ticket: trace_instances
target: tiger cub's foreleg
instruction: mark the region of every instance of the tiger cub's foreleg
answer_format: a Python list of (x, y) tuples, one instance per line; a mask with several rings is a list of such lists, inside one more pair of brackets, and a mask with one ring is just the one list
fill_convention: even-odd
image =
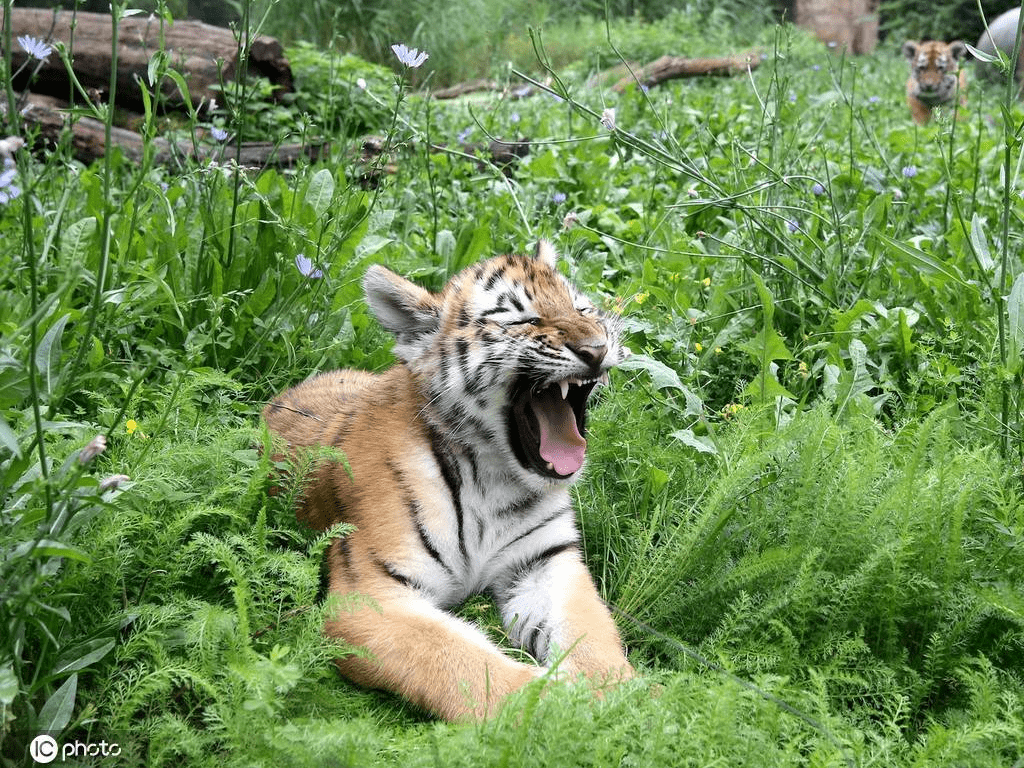
[[(359, 601), (355, 608), (339, 606), (325, 624), (325, 633), (361, 649), (358, 654), (337, 659), (336, 663), (343, 675), (365, 687), (390, 690), (447, 721), (483, 719), (497, 713), (504, 698), (544, 673), (544, 669), (515, 661), (504, 654), (479, 629), (432, 604), (415, 589), (384, 574), (380, 578), (364, 577), (356, 581), (335, 563), (329, 570), (329, 591), (337, 596), (359, 594)], [(341, 557), (342, 541), (335, 541), (327, 554), (328, 562)]]
[(570, 546), (555, 552), (546, 553), (530, 564), (517, 569), (494, 593), (510, 636), (541, 663), (558, 663), (562, 676), (584, 673), (596, 686), (633, 677), (633, 670), (626, 658), (616, 627), (587, 570), (576, 547)]

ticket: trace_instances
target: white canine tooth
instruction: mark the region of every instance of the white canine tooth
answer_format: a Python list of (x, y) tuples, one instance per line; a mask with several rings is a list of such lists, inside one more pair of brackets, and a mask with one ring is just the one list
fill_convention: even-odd
[(546, 464), (546, 468), (550, 471), (552, 471), (554, 470), (553, 463), (549, 462)]
[(568, 391), (569, 387), (569, 380), (562, 380), (558, 383), (561, 391), (561, 395), (563, 400), (567, 398)]

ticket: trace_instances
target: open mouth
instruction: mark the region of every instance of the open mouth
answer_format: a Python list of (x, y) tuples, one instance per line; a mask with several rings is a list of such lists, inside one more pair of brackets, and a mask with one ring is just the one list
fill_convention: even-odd
[(542, 387), (522, 375), (513, 385), (509, 418), (509, 432), (510, 442), (518, 459), (523, 466), (545, 476), (564, 479), (576, 473), (582, 467), (586, 450), (585, 427), (587, 400), (598, 380), (572, 377)]

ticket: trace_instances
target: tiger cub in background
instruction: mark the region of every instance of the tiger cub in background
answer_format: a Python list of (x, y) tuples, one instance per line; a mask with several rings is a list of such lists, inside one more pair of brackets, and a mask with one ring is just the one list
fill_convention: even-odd
[(967, 54), (966, 45), (961, 41), (946, 42), (932, 41), (916, 42), (907, 40), (902, 47), (903, 56), (909, 60), (911, 72), (906, 85), (906, 97), (914, 122), (924, 125), (930, 121), (935, 107), (952, 103), (959, 92), (959, 106), (965, 108), (967, 84), (965, 71), (959, 68), (959, 63)]
[(583, 673), (598, 685), (632, 676), (615, 625), (583, 563), (569, 488), (581, 473), (585, 461), (587, 403), (593, 387), (607, 381), (607, 371), (630, 354), (621, 344), (619, 319), (600, 311), (557, 270), (555, 249), (542, 240), (533, 256), (498, 256), (464, 269), (435, 295), (380, 266), (370, 267), (363, 282), (367, 303), (381, 324), (396, 337), (397, 364), (382, 375), (346, 370), (320, 374), (279, 395), (263, 411), (268, 426), (294, 452), (310, 446), (335, 446), (347, 457), (349, 469), (336, 462), (321, 464), (305, 490), (298, 516), (321, 531), (340, 520), (357, 526), (353, 534), (333, 540), (324, 556), (327, 588), (336, 595), (356, 593), (371, 598), (354, 609), (340, 609), (325, 623), (325, 633), (369, 652), (336, 660), (342, 673), (360, 685), (391, 690), (446, 720), (476, 719), (493, 715), (504, 697), (546, 672), (544, 667), (510, 659), (475, 626), (447, 612), (475, 593), (489, 593), (496, 602), (509, 637), (542, 665), (557, 659), (560, 673)]

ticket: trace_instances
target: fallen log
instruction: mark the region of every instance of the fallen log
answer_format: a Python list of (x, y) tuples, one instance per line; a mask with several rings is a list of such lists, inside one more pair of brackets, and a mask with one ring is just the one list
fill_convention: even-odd
[[(194, 139), (182, 139), (174, 141), (159, 137), (152, 139), (153, 163), (181, 168), (189, 161), (210, 162), (226, 162), (238, 159), (240, 166), (255, 168), (280, 168), (294, 166), (299, 159), (305, 158), (311, 161), (326, 159), (329, 153), (328, 145), (275, 144), (270, 142), (243, 142), (240, 148), (233, 144), (217, 142), (204, 128), (196, 131)], [(81, 116), (72, 122), (64, 104), (55, 98), (39, 95), (30, 95), (22, 112), (25, 123), (39, 128), (39, 141), (44, 147), (57, 145), (65, 131), (71, 131), (71, 147), (73, 156), (82, 163), (89, 164), (106, 155), (105, 126), (101, 121)], [(145, 156), (146, 146), (144, 137), (137, 132), (115, 126), (111, 128), (111, 144), (132, 162), (141, 162)]]
[(631, 75), (622, 78), (613, 87), (614, 92), (622, 92), (631, 85), (639, 84), (646, 87), (653, 87), (667, 81), (685, 77), (740, 74), (756, 68), (760, 65), (760, 57), (752, 53), (724, 57), (704, 58), (689, 58), (666, 55), (642, 67)]
[[(119, 105), (142, 111), (142, 83), (148, 84), (148, 68), (153, 55), (161, 46), (161, 34), (171, 67), (183, 75), (193, 104), (220, 97), (220, 83), (234, 80), (238, 71), (238, 44), (232, 31), (200, 22), (184, 20), (162, 25), (157, 17), (137, 15), (121, 19), (118, 28), (116, 100)], [(94, 89), (106, 98), (110, 82), (113, 31), (111, 16), (106, 14), (23, 8), (14, 8), (11, 14), (12, 39), (29, 36), (53, 45), (59, 42), (68, 47), (76, 77), (86, 89)], [(292, 72), (282, 47), (274, 38), (259, 36), (251, 42), (248, 60), (248, 73), (268, 78), (274, 86), (275, 97), (293, 90)], [(55, 51), (47, 57), (31, 84), (33, 91), (66, 98), (71, 89), (68, 74)], [(27, 67), (28, 54), (15, 44), (11, 51), (13, 72), (23, 71), (15, 81), (16, 89), (26, 89), (28, 73), (36, 69), (32, 61)], [(185, 97), (169, 78), (158, 85), (168, 107), (182, 107)]]
[(532, 95), (538, 91), (534, 86), (528, 84), (515, 86), (488, 79), (475, 79), (430, 92), (432, 98), (440, 100), (447, 100), (457, 98), (466, 95), (485, 91), (499, 93), (512, 100), (518, 100)]

